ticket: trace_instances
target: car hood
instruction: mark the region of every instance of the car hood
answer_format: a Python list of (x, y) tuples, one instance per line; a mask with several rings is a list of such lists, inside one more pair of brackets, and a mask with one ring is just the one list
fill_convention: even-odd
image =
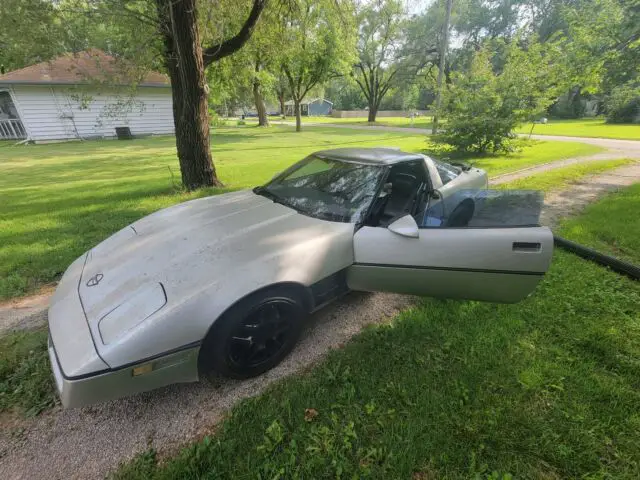
[[(338, 234), (343, 238), (347, 231), (353, 232), (353, 226), (316, 219), (299, 214), (294, 210), (248, 191), (242, 191), (194, 200), (165, 209), (148, 216), (123, 229), (104, 241), (89, 252), (79, 285), (80, 298), (90, 327), (94, 336), (101, 335), (103, 344), (108, 344), (133, 325), (127, 325), (133, 315), (138, 318), (149, 316), (169, 303), (181, 302), (214, 284), (230, 279), (238, 269), (257, 264), (266, 258), (280, 258), (282, 252), (306, 241)], [(298, 260), (299, 267), (289, 261), (286, 268), (309, 268)], [(108, 317), (119, 321), (101, 321)]]

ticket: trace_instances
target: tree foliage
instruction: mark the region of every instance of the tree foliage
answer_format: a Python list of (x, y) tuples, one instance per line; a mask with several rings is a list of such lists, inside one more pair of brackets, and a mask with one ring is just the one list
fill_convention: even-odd
[(141, 19), (153, 13), (153, 4), (146, 0), (133, 0), (126, 2), (122, 0), (60, 0), (53, 2), (46, 0), (3, 0), (0, 4), (0, 63), (9, 71), (45, 61), (66, 53), (75, 53), (89, 49), (96, 48), (118, 57), (134, 60), (136, 64), (156, 69), (161, 68), (161, 63), (158, 59), (159, 43), (153, 27), (149, 22), (140, 22)]
[(358, 60), (355, 64), (352, 75), (367, 101), (369, 112), (368, 122), (375, 122), (377, 112), (384, 97), (398, 81), (401, 67), (404, 28), (406, 21), (401, 2), (394, 0), (379, 0), (367, 5), (363, 8), (358, 17), (359, 31), (357, 46), (358, 54)]
[(294, 102), (296, 118), (296, 130), (301, 131), (300, 104), (310, 90), (334, 76), (342, 74), (350, 68), (354, 52), (354, 39), (351, 21), (352, 17), (352, 7), (350, 2), (337, 2), (330, 0), (297, 0), (295, 7), (282, 15), (283, 35), (283, 46), (280, 57), (282, 70), (287, 81), (290, 94)]
[[(407, 18), (402, 3), (396, 0), (378, 0), (364, 6), (357, 17), (358, 23), (357, 60), (353, 67), (352, 76), (367, 101), (369, 113), (368, 122), (374, 122), (378, 111), (387, 95), (395, 90), (411, 90), (423, 68), (432, 61), (437, 50), (432, 29), (434, 22), (423, 17), (412, 19)], [(416, 102), (407, 98), (401, 102), (411, 109)], [(430, 33), (425, 36), (425, 31)]]
[(608, 97), (606, 102), (607, 114), (607, 122), (612, 123), (630, 123), (640, 121), (640, 86), (630, 84), (626, 84), (614, 88)]
[(479, 50), (474, 56), (467, 71), (454, 73), (451, 84), (446, 92), (441, 113), (446, 122), (446, 131), (438, 137), (440, 141), (451, 145), (460, 151), (481, 153), (492, 152), (506, 152), (513, 149), (512, 132), (517, 125), (533, 118), (551, 104), (557, 94), (554, 87), (557, 71), (551, 57), (539, 43), (532, 43), (523, 48), (513, 42), (506, 46), (506, 57), (503, 70), (496, 72), (492, 60), (492, 54), (486, 47)]

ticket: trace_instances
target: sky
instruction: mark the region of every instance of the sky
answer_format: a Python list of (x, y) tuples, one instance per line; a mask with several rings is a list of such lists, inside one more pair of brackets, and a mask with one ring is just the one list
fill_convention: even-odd
[(404, 0), (409, 14), (418, 14), (424, 12), (429, 4), (433, 3), (434, 0)]

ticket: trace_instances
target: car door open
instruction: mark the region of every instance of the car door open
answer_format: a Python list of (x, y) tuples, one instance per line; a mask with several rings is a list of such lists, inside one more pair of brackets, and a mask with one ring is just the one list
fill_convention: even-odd
[(551, 260), (553, 248), (553, 235), (549, 228), (535, 225), (487, 225), (464, 228), (419, 227), (411, 215), (406, 215), (386, 226), (363, 226), (354, 234), (354, 264), (349, 269), (347, 277), (348, 287), (354, 290), (383, 291), (447, 298), (480, 300), (493, 302), (514, 303), (520, 301), (532, 292), (548, 270)]

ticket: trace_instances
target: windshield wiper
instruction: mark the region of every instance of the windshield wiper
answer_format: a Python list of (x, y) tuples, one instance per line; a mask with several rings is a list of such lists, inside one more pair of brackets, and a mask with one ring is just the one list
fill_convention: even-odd
[(274, 200), (275, 196), (273, 193), (268, 190), (267, 190), (265, 186), (258, 186), (253, 189), (253, 191), (255, 194), (263, 196), (270, 199)]
[(265, 186), (258, 186), (253, 189), (253, 192), (257, 194), (265, 197), (271, 200), (275, 203), (277, 203), (291, 208), (289, 204), (283, 200), (283, 199), (272, 192), (267, 190)]

